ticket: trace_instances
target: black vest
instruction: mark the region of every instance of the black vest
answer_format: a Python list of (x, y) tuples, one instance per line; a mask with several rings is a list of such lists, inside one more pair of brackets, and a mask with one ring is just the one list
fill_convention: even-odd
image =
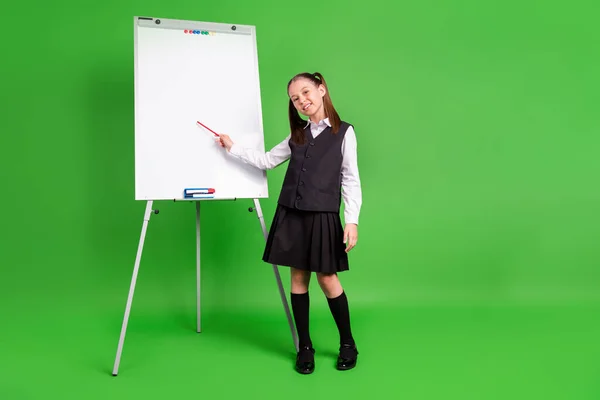
[(291, 151), (291, 155), (278, 203), (287, 207), (307, 211), (332, 212), (339, 212), (341, 201), (341, 186), (342, 144), (347, 130), (350, 125), (343, 121), (337, 134), (333, 134), (331, 127), (327, 127), (314, 139), (309, 126), (304, 129), (306, 140), (303, 145), (298, 145), (290, 139), (289, 144)]

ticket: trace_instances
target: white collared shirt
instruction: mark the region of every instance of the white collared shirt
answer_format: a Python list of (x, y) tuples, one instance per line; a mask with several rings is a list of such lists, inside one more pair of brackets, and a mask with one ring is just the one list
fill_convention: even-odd
[[(344, 202), (344, 218), (346, 224), (351, 223), (358, 224), (360, 210), (362, 203), (362, 193), (357, 161), (357, 142), (355, 132), (351, 125), (347, 130), (343, 140), (341, 149), (343, 158), (341, 171), (342, 177), (342, 195)], [(291, 157), (291, 150), (289, 146), (290, 134), (281, 142), (269, 151), (265, 153), (256, 149), (244, 148), (234, 143), (230, 150), (230, 154), (241, 160), (262, 170), (269, 170), (274, 168), (286, 161)], [(306, 126), (310, 125), (313, 138), (315, 138), (325, 129), (331, 126), (328, 117), (317, 124), (311, 121), (307, 122)]]

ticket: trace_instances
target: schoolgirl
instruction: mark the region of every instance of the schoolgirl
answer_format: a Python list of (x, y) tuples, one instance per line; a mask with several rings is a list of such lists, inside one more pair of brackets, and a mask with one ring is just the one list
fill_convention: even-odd
[[(299, 373), (310, 374), (315, 370), (314, 351), (309, 330), (309, 285), (311, 274), (315, 273), (320, 287), (327, 299), (329, 307), (339, 332), (340, 344), (337, 365), (338, 370), (348, 370), (356, 366), (358, 353), (351, 329), (348, 300), (337, 273), (349, 270), (348, 253), (356, 246), (359, 214), (362, 202), (361, 186), (357, 162), (357, 143), (353, 125), (341, 120), (333, 105), (325, 79), (319, 72), (297, 74), (288, 83), (290, 133), (283, 141), (266, 153), (236, 145), (228, 135), (222, 134), (216, 141), (233, 156), (240, 160), (263, 170), (270, 170), (289, 160), (288, 166), (262, 259), (267, 263), (291, 267), (291, 304), (299, 342), (299, 349), (296, 359), (296, 368)], [(345, 204), (344, 216), (345, 224), (343, 228), (340, 217), (341, 198)], [(307, 116), (307, 121), (300, 114)]]

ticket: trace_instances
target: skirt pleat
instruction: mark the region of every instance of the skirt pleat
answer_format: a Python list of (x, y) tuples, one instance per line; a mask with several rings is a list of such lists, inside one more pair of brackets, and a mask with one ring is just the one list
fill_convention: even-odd
[(313, 272), (330, 273), (335, 273), (349, 270), (348, 258), (343, 241), (343, 229), (339, 213), (327, 212), (309, 212), (293, 209), (278, 205), (273, 220), (269, 233), (263, 256), (263, 260), (268, 263), (283, 266), (288, 266)]

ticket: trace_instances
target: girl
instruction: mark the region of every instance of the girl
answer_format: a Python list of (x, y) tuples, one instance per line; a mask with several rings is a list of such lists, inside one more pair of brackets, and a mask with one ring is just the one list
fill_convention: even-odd
[[(356, 137), (352, 126), (341, 120), (332, 103), (325, 80), (320, 73), (302, 73), (293, 77), (288, 84), (290, 134), (282, 142), (267, 153), (236, 146), (228, 135), (222, 134), (217, 142), (236, 158), (263, 170), (271, 169), (290, 159), (262, 260), (271, 264), (291, 267), (291, 303), (300, 345), (295, 362), (297, 371), (304, 374), (312, 373), (315, 367), (313, 347), (309, 332), (309, 284), (312, 272), (316, 273), (319, 285), (327, 299), (329, 307), (339, 331), (340, 343), (337, 369), (348, 370), (356, 365), (358, 352), (351, 332), (348, 300), (336, 273), (349, 270), (347, 253), (356, 245), (358, 219), (362, 198), (357, 162)], [(345, 226), (343, 231), (339, 213), (342, 196), (345, 204)], [(301, 118), (299, 112), (308, 117), (308, 121)]]

